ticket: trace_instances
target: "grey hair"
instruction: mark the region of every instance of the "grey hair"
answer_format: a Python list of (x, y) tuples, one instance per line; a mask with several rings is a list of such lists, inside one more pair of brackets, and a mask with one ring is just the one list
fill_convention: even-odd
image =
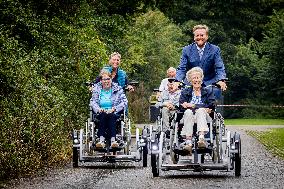
[(103, 75), (107, 75), (107, 76), (111, 77), (111, 72), (110, 74), (109, 70), (105, 69), (102, 69), (100, 72), (99, 76), (101, 79)]
[(199, 73), (201, 77), (201, 79), (202, 81), (204, 77), (203, 70), (199, 67), (194, 67), (190, 69), (186, 74), (186, 76), (187, 80), (191, 82), (191, 76), (195, 73)]
[(172, 70), (175, 71), (177, 70), (173, 67), (169, 67), (171, 68), (168, 68), (167, 73)]
[(208, 36), (209, 32), (209, 29), (207, 25), (195, 25), (193, 28), (193, 35), (197, 29), (205, 29)]

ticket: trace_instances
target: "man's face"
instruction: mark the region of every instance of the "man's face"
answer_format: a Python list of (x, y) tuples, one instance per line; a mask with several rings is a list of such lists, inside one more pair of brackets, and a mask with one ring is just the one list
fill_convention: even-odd
[(104, 74), (104, 76), (103, 74), (101, 79), (102, 87), (105, 89), (109, 89), (111, 87), (111, 83), (112, 81), (110, 77), (108, 75)]
[(199, 47), (202, 48), (203, 48), (203, 47), (207, 41), (208, 40), (208, 36), (205, 29), (196, 29), (194, 33), (194, 40)]
[(120, 64), (120, 59), (118, 55), (116, 55), (112, 57), (110, 61), (110, 65), (111, 64), (113, 68), (118, 68)]
[(176, 75), (176, 71), (174, 70), (169, 70), (168, 73), (167, 73), (169, 78), (175, 78)]

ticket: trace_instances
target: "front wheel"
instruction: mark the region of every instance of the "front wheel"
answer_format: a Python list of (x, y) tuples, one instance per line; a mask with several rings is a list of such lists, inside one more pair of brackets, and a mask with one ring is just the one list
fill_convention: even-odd
[(151, 162), (153, 177), (158, 177), (159, 175), (159, 167), (158, 163), (159, 159), (158, 161), (159, 158), (157, 154), (151, 154)]
[(76, 168), (78, 167), (79, 157), (78, 152), (78, 148), (77, 147), (73, 147), (73, 167)]
[(147, 143), (142, 149), (142, 153), (143, 167), (147, 167), (147, 160), (148, 150)]

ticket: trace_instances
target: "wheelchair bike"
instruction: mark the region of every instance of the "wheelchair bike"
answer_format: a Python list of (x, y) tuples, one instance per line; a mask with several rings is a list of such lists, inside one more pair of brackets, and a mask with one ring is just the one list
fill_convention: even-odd
[[(147, 160), (148, 150), (146, 138), (145, 134), (147, 134), (143, 128), (141, 135), (138, 128), (136, 128), (134, 137), (131, 132), (131, 121), (126, 110), (125, 109), (120, 116), (116, 121), (116, 139), (118, 143), (118, 147), (111, 147), (110, 137), (106, 137), (106, 145), (101, 148), (96, 147), (96, 145), (99, 141), (98, 132), (99, 121), (93, 111), (91, 106), (89, 110), (90, 114), (85, 123), (85, 127), (79, 130), (74, 130), (72, 135), (73, 143), (73, 167), (78, 167), (80, 162), (106, 162), (110, 163), (121, 162), (129, 162), (133, 161), (138, 162), (142, 160), (143, 162), (143, 167), (147, 167)], [(107, 129), (106, 133), (109, 133)], [(134, 142), (132, 138), (135, 138)]]
[[(183, 126), (182, 118), (184, 113), (177, 111), (170, 122), (170, 129), (165, 132), (161, 129), (151, 140), (150, 150), (151, 158), (151, 164), (153, 177), (158, 177), (162, 171), (176, 170), (185, 171), (190, 171), (199, 172), (217, 170), (231, 171), (234, 170), (235, 176), (241, 176), (241, 138), (239, 133), (235, 132), (233, 133), (227, 130), (224, 123), (224, 119), (221, 114), (215, 111), (212, 111), (211, 116), (212, 119), (208, 123), (209, 132), (205, 136), (205, 140), (207, 144), (206, 148), (198, 148), (198, 137), (196, 133), (196, 125), (194, 123), (192, 141), (193, 143), (191, 152), (184, 149), (181, 144), (185, 141), (181, 134), (181, 130)], [(157, 120), (160, 125), (161, 121)]]

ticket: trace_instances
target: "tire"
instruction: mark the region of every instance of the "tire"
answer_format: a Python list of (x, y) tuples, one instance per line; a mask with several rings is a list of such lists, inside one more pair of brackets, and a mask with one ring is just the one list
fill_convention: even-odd
[(78, 167), (79, 159), (78, 148), (77, 147), (73, 147), (73, 167), (76, 168)]
[(235, 176), (240, 176), (241, 174), (241, 140), (240, 135), (239, 133), (235, 133), (234, 137), (235, 147), (237, 149), (237, 153), (235, 153), (234, 164), (235, 172)]
[(152, 169), (153, 177), (158, 177), (159, 175), (158, 160), (159, 159), (158, 155), (154, 154), (151, 154), (151, 163)]
[(147, 162), (148, 148), (146, 143), (146, 147), (145, 145), (142, 150), (142, 155), (143, 167), (147, 167)]
[(241, 155), (238, 153), (236, 153), (235, 156), (235, 176), (240, 176), (241, 174)]
[(237, 143), (235, 145), (238, 150), (238, 153), (235, 154), (235, 176), (240, 176), (241, 174), (241, 140), (239, 137), (239, 142), (235, 142)]

